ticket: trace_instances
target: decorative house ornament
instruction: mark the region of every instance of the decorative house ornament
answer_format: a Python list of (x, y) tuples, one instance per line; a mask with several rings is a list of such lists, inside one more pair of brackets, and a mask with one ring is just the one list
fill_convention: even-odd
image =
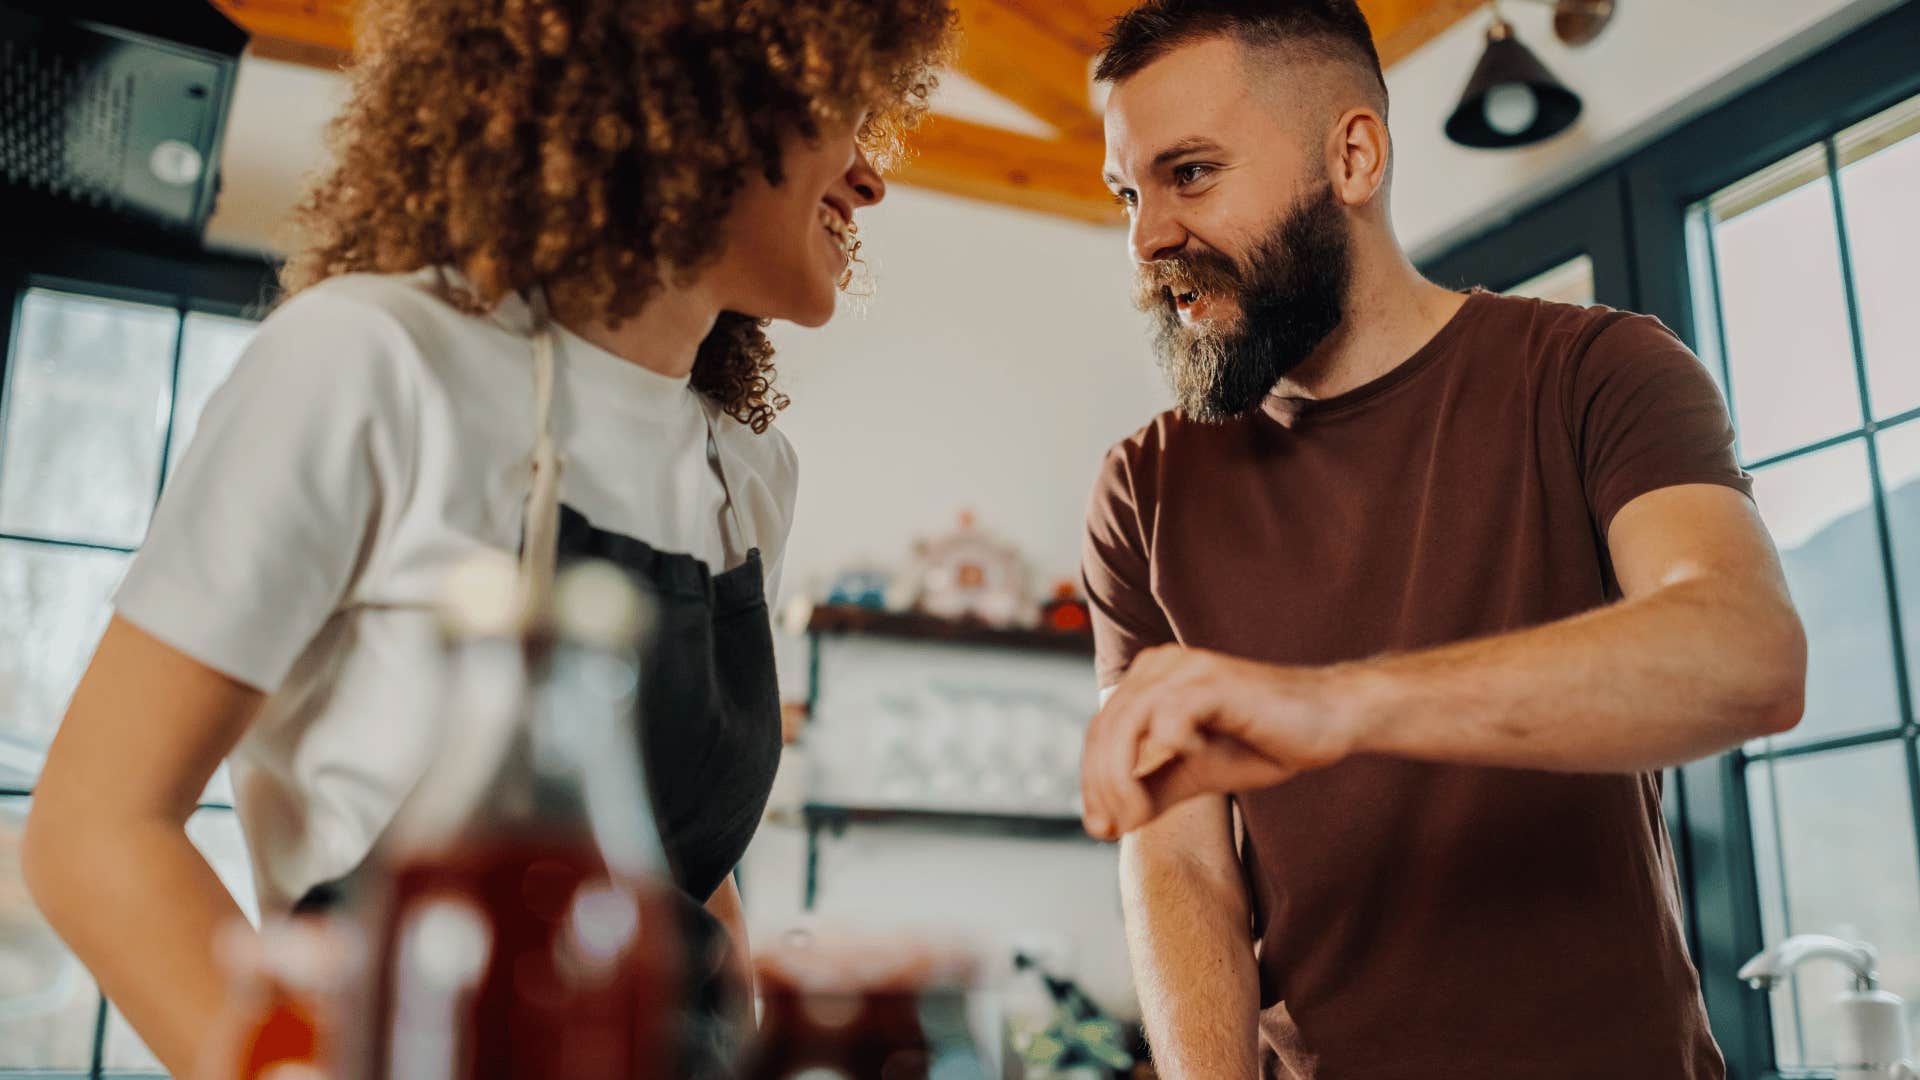
[(919, 540), (915, 544), (912, 565), (898, 583), (904, 593), (889, 597), (889, 607), (907, 606), (936, 617), (955, 620), (975, 619), (999, 628), (1034, 626), (1037, 613), (1029, 597), (1028, 570), (1025, 561), (1016, 548), (978, 527), (971, 511), (962, 511), (956, 528), (945, 534)]

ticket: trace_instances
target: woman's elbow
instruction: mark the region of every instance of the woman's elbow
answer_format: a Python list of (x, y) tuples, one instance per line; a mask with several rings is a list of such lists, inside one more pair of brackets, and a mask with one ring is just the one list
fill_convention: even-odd
[(68, 885), (85, 859), (84, 844), (71, 812), (58, 800), (42, 794), (32, 804), (21, 840), (19, 855), (22, 879), (33, 901), (51, 922), (57, 923)]

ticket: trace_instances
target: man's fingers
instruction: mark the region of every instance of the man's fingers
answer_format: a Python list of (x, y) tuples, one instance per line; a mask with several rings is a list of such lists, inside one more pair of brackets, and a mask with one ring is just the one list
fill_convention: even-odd
[(1126, 739), (1126, 718), (1132, 710), (1136, 687), (1131, 674), (1096, 716), (1090, 726), (1081, 761), (1081, 776), (1083, 807), (1083, 824), (1090, 835), (1098, 839), (1112, 838), (1115, 812), (1109, 778), (1116, 752), (1116, 745)]
[(1158, 771), (1180, 757), (1180, 751), (1158, 743), (1150, 738), (1142, 744), (1141, 751), (1133, 770), (1132, 774), (1135, 779), (1143, 779)]
[(1104, 802), (1097, 789), (1097, 767), (1107, 736), (1108, 712), (1104, 707), (1089, 723), (1087, 734), (1083, 744), (1080, 766), (1080, 779), (1083, 825), (1088, 833), (1096, 838), (1104, 839), (1110, 817), (1104, 813)]
[(1100, 785), (1103, 797), (1108, 838), (1116, 837), (1124, 830), (1119, 824), (1150, 811), (1150, 799), (1132, 774), (1157, 695), (1154, 690), (1144, 689), (1126, 702), (1114, 716), (1107, 743), (1102, 750)]
[(1126, 816), (1117, 826), (1124, 832), (1141, 827), (1178, 803), (1201, 794), (1224, 794), (1272, 786), (1289, 780), (1300, 771), (1284, 763), (1274, 762), (1231, 737), (1201, 734), (1204, 749), (1195, 754), (1178, 756), (1142, 781), (1151, 808), (1142, 817)]
[(1162, 707), (1153, 711), (1142, 745), (1134, 777), (1139, 778), (1154, 771), (1176, 756), (1197, 754), (1203, 750), (1201, 735), (1213, 712), (1204, 689), (1189, 685), (1179, 690), (1171, 690), (1163, 696)]

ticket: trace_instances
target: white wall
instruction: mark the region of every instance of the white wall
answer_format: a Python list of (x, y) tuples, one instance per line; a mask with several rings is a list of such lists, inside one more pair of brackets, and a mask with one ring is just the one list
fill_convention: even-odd
[(863, 311), (845, 311), (824, 330), (775, 329), (780, 379), (795, 403), (778, 421), (801, 454), (801, 498), (786, 567), (793, 586), (827, 575), (862, 553), (887, 561), (904, 556), (914, 535), (947, 529), (960, 508), (974, 509), (982, 525), (1018, 543), (1045, 578), (1075, 574), (1084, 501), (1101, 453), (1164, 407), (1165, 387), (1149, 353), (1144, 320), (1127, 302), (1129, 268), (1122, 233), (896, 186), (881, 205), (863, 213), (861, 228), (877, 289)]
[(1534, 147), (1502, 151), (1472, 150), (1448, 142), (1442, 129), (1484, 47), (1488, 16), (1476, 12), (1388, 71), (1397, 164), (1393, 213), (1402, 243), (1413, 253), (1438, 252), (1524, 207), (1532, 199), (1626, 153), (1745, 89), (1880, 13), (1897, 6), (1901, 0), (1620, 0), (1614, 20), (1594, 43), (1575, 50), (1561, 45), (1551, 34), (1548, 9), (1529, 3), (1508, 3), (1504, 9), (1520, 40), (1585, 101), (1580, 123), (1564, 135)]
[(337, 74), (242, 54), (222, 148), (220, 190), (205, 236), (210, 247), (251, 251), (284, 251), (291, 239), (286, 227), (288, 214), (328, 159), (323, 137), (325, 126), (345, 99), (346, 81)]

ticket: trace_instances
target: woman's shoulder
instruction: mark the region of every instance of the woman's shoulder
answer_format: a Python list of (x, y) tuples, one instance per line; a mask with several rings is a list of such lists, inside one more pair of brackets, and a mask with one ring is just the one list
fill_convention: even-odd
[(715, 439), (728, 454), (768, 487), (784, 513), (790, 517), (798, 482), (798, 464), (796, 451), (787, 437), (777, 426), (770, 425), (760, 432), (723, 411), (720, 407), (709, 401), (704, 404), (713, 414)]
[(389, 274), (363, 273), (342, 274), (315, 284), (284, 300), (262, 323), (250, 352), (266, 354), (269, 365), (282, 353), (324, 359), (337, 377), (352, 382), (360, 375), (377, 382), (406, 381), (418, 388), (435, 385), (452, 392), (456, 385), (482, 380), (502, 364), (484, 362), (496, 354), (514, 373), (524, 370), (525, 344), (500, 321), (513, 313), (494, 315), (466, 311), (455, 303), (444, 278), (432, 270)]
[(341, 275), (316, 283), (285, 300), (267, 318), (261, 329), (268, 330), (285, 323), (300, 323), (305, 329), (329, 330), (336, 336), (361, 336), (382, 331), (397, 332), (416, 346), (453, 334), (494, 327), (488, 316), (465, 311), (456, 305), (435, 272), (428, 270), (405, 273), (354, 273)]

